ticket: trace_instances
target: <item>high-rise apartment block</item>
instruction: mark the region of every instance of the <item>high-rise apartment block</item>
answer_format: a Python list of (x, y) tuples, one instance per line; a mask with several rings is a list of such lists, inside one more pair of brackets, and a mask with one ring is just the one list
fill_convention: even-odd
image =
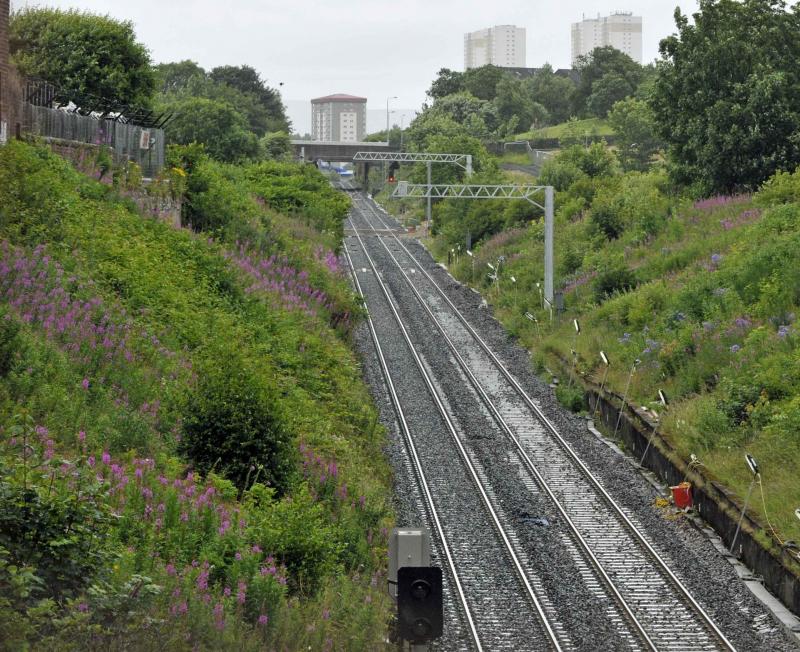
[(642, 16), (635, 16), (630, 12), (618, 12), (604, 17), (599, 16), (595, 19), (588, 19), (584, 17), (582, 21), (572, 24), (571, 38), (572, 50), (572, 65), (576, 64), (578, 57), (588, 54), (597, 47), (611, 46), (625, 53), (638, 63), (642, 63)]
[(511, 25), (502, 25), (464, 34), (464, 65), (465, 69), (475, 68), (490, 64), (501, 67), (510, 67), (523, 68), (526, 64), (526, 29)]
[(335, 94), (311, 100), (312, 108), (312, 135), (314, 140), (321, 141), (362, 141), (366, 133), (366, 98), (359, 97), (343, 94)]

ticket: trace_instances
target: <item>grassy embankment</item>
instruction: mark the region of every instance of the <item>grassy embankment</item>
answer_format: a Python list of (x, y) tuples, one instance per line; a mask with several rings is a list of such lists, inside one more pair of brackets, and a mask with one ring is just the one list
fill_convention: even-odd
[[(580, 154), (579, 148), (565, 153), (544, 171), (541, 182), (556, 184), (556, 287), (564, 290), (567, 311), (553, 325), (542, 308), (536, 283), (543, 277), (543, 228), (538, 219), (509, 221), (515, 214), (508, 209), (447, 201), (434, 208), (439, 235), (429, 244), (442, 261), (468, 230), (486, 234), (476, 245), (475, 279), (471, 278), (471, 260), (465, 256), (451, 266), (451, 272), (486, 295), (499, 319), (535, 356), (537, 367), (565, 370), (575, 345), (578, 373), (599, 384), (603, 370), (598, 351), (605, 350), (612, 362), (606, 386), (622, 395), (634, 360), (641, 360), (631, 386), (631, 403), (658, 409), (657, 390), (663, 388), (671, 399), (660, 430), (685, 459), (696, 453), (709, 474), (743, 498), (752, 479), (744, 461), (744, 452), (752, 453), (762, 468), (764, 505), (757, 486), (750, 510), (764, 528), (764, 542), (800, 538), (800, 524), (793, 514), (800, 503), (800, 340), (796, 318), (800, 305), (800, 174), (778, 176), (755, 196), (715, 197), (698, 201), (675, 195), (662, 171), (622, 174), (600, 146)], [(495, 263), (504, 256), (499, 287), (489, 285), (486, 262)], [(580, 396), (563, 387), (559, 396), (565, 404), (577, 404)], [(527, 310), (537, 315), (542, 328), (540, 339), (534, 324), (523, 316)], [(575, 340), (572, 317), (581, 320), (582, 334)]]
[(602, 118), (590, 118), (581, 120), (570, 121), (522, 133), (518, 134), (513, 139), (518, 140), (551, 139), (561, 139), (569, 133), (573, 133), (580, 137), (585, 136), (609, 136), (614, 135), (614, 131), (609, 125), (607, 120)]
[(178, 229), (136, 211), (121, 173), (116, 188), (93, 181), (44, 149), (16, 142), (0, 149), (0, 636), (2, 649), (320, 649), (375, 649), (383, 646), (389, 610), (384, 588), (386, 529), (391, 524), (389, 470), (381, 453), (383, 434), (348, 341), (357, 308), (337, 256), (347, 199), (331, 190), (317, 170), (273, 162), (243, 167), (220, 166), (190, 148), (177, 154), (163, 192), (185, 193), (184, 217), (195, 229)]

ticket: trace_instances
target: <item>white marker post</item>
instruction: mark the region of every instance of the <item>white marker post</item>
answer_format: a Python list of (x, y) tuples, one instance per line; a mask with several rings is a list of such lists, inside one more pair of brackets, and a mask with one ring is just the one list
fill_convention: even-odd
[[(657, 435), (660, 424), (661, 426), (662, 419), (659, 415), (658, 421), (655, 427), (653, 432), (648, 439), (648, 443), (643, 454), (639, 464), (643, 465), (644, 460), (651, 446), (653, 440)], [(664, 392), (659, 389), (658, 391), (659, 401), (664, 408), (666, 408), (668, 404), (667, 398)]]
[(601, 350), (599, 354), (603, 364), (604, 364), (604, 371), (600, 387), (598, 394), (595, 404), (595, 408), (593, 412), (592, 417), (594, 419), (597, 413), (607, 377), (609, 370), (610, 362), (605, 352)]
[(734, 549), (749, 502), (754, 485), (760, 478), (760, 474), (758, 465), (755, 459), (749, 453), (745, 453), (745, 460), (752, 475), (751, 481), (745, 500), (744, 504), (731, 545), (729, 550), (731, 554), (734, 554)]
[(621, 421), (622, 416), (626, 403), (629, 390), (631, 385), (632, 379), (637, 367), (641, 362), (638, 358), (635, 359), (630, 371), (625, 390), (622, 398), (622, 402), (615, 427), (614, 433), (612, 438), (616, 437)]
[(535, 324), (537, 331), (538, 338), (541, 342), (541, 333), (538, 320), (536, 317), (529, 312), (525, 312), (525, 316), (527, 319)]

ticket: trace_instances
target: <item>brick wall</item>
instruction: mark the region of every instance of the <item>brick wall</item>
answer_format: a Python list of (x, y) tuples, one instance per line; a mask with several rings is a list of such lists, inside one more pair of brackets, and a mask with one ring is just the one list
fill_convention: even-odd
[[(8, 26), (10, 6), (10, 0), (0, 0), (0, 129), (2, 129), (2, 123), (5, 123), (7, 131), (12, 123), (10, 112), (10, 102), (9, 102), (11, 91), (9, 59)], [(4, 134), (0, 134), (1, 139)]]

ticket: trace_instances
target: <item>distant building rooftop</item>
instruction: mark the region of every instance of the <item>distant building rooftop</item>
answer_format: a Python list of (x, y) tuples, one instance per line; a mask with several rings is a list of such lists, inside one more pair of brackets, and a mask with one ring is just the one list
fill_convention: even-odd
[(341, 93), (339, 94), (334, 94), (323, 97), (315, 98), (311, 100), (312, 103), (335, 102), (366, 102), (368, 98), (359, 97)]
[[(519, 79), (529, 78), (534, 76), (543, 70), (542, 68), (532, 68), (510, 67), (505, 67), (504, 71), (513, 75)], [(577, 84), (580, 80), (580, 72), (575, 69), (565, 69), (561, 68), (553, 71), (554, 75), (571, 79)]]

